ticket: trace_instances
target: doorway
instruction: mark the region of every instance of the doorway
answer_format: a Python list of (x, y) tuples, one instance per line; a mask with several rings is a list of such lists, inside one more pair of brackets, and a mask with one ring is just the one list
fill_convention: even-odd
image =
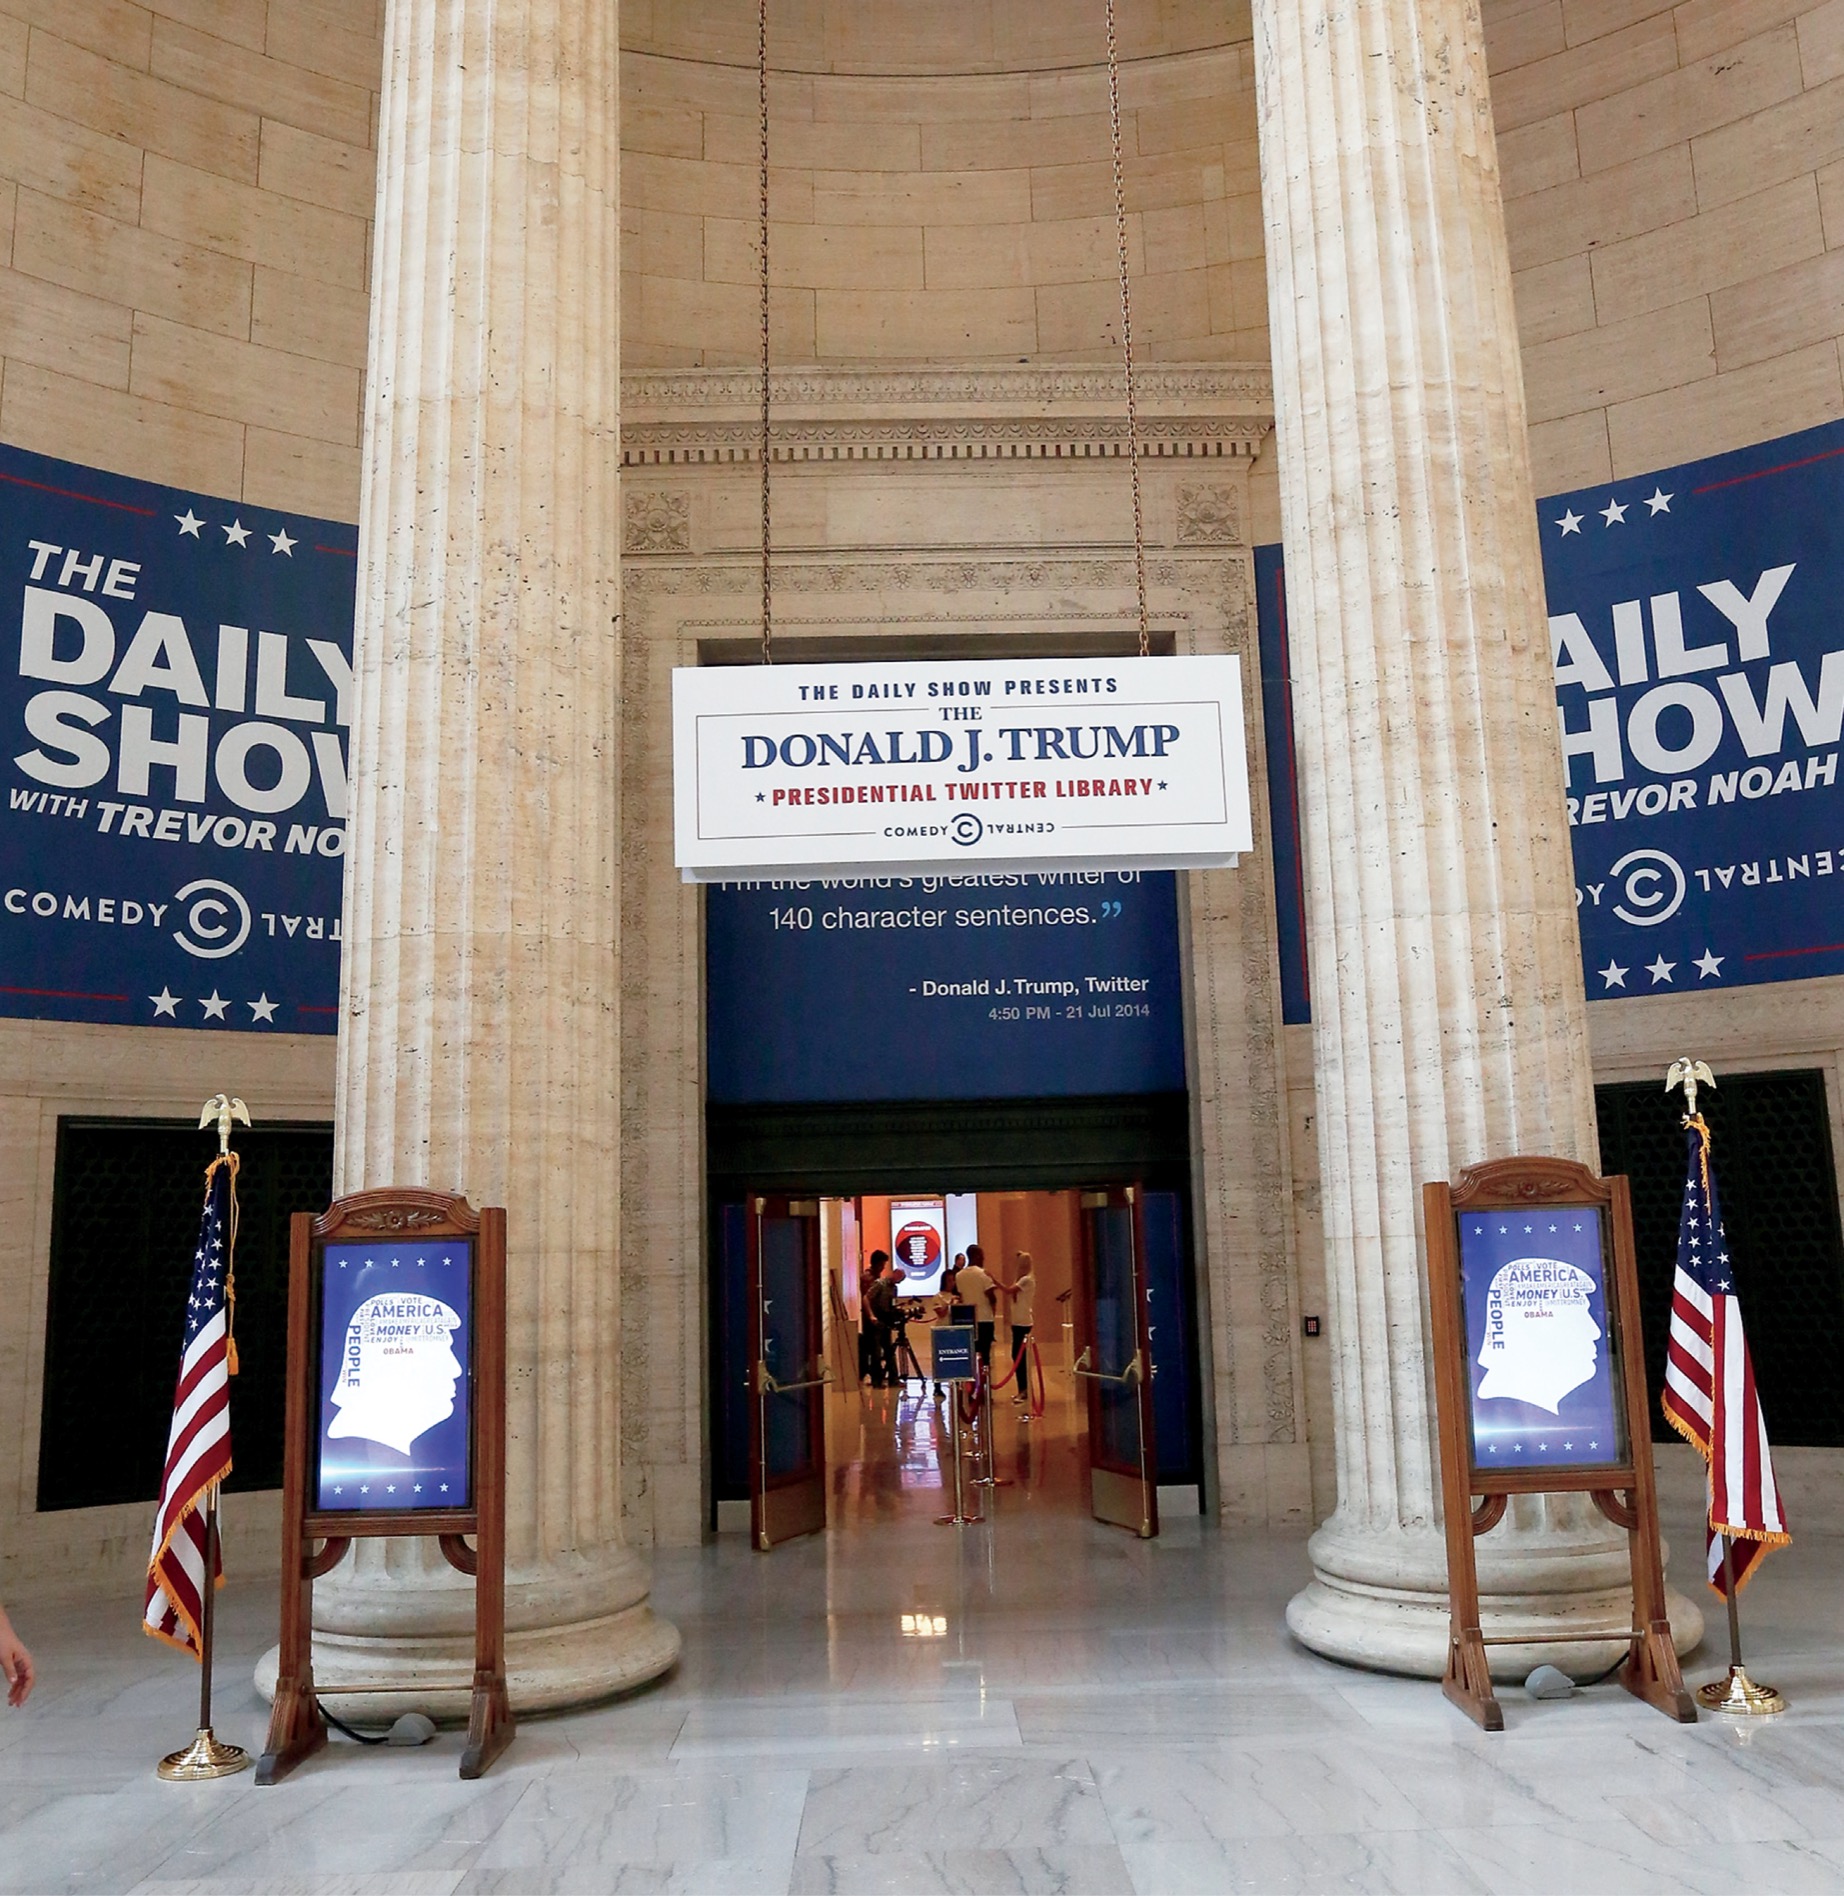
[[(957, 1442), (1006, 1492), (988, 1497), (1006, 1512), (1085, 1514), (1146, 1539), (1159, 1533), (1160, 1519), (1199, 1513), (1201, 1464), (1196, 1340), (1186, 1193), (1135, 1182), (972, 1191), (746, 1192), (715, 1207), (713, 1277), (714, 1526), (747, 1534), (760, 1550), (824, 1528), (853, 1529), (939, 1512), (953, 1492)], [(970, 1386), (942, 1385), (932, 1376), (934, 1331), (954, 1314), (958, 1267), (973, 1253), (993, 1279), (991, 1351)], [(897, 1316), (885, 1354), (867, 1317), (867, 1269), (888, 1258), (895, 1295), (883, 1304)]]

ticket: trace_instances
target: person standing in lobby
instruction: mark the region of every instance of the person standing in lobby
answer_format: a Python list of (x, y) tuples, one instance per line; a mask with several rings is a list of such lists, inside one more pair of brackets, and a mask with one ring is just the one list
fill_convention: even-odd
[(996, 1284), (986, 1269), (983, 1247), (976, 1243), (967, 1246), (966, 1264), (957, 1275), (959, 1300), (974, 1307), (977, 1350), (986, 1372), (990, 1377), (990, 1358), (996, 1330)]
[(877, 1249), (871, 1256), (872, 1277), (864, 1296), (864, 1322), (868, 1343), (872, 1387), (880, 1389), (896, 1382), (895, 1341), (896, 1288), (894, 1267), (888, 1253)]
[(1015, 1257), (1016, 1273), (1012, 1284), (998, 1287), (1006, 1299), (1014, 1382), (1014, 1403), (1021, 1405), (1028, 1404), (1028, 1375), (1026, 1367), (1026, 1347), (1033, 1328), (1035, 1281), (1033, 1262), (1030, 1252), (1019, 1251)]

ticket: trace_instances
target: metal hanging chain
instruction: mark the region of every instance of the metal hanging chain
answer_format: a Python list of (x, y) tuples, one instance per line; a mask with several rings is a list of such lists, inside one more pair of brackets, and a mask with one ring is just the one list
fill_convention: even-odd
[(1128, 426), (1128, 449), (1131, 479), (1139, 657), (1149, 657), (1150, 642), (1143, 518), (1128, 259), (1128, 230), (1125, 204), (1114, 0), (1106, 0), (1106, 29), (1110, 122), (1119, 268), (1122, 343)]
[(761, 387), (760, 392), (760, 445), (761, 563), (762, 620), (761, 647), (763, 665), (772, 665), (771, 503), (770, 482), (770, 278), (769, 255), (769, 121), (767, 43), (768, 0), (758, 0), (758, 83), (760, 124), (759, 207)]

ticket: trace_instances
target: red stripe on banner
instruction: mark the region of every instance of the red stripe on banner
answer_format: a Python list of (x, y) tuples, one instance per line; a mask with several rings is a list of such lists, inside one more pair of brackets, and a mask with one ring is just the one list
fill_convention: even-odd
[(18, 475), (0, 474), (0, 481), (31, 490), (81, 501), (111, 510), (125, 512), (149, 518), (158, 517), (157, 510), (145, 508), (34, 481)]
[(48, 990), (39, 988), (0, 986), (0, 993), (40, 998), (58, 998), (117, 1003), (128, 1003), (130, 996), (118, 994), (95, 994), (76, 991)]
[(1844, 453), (1844, 449), (1834, 449), (1818, 454), (1714, 483), (1692, 490), (1693, 495), (1701, 495), (1823, 462)]

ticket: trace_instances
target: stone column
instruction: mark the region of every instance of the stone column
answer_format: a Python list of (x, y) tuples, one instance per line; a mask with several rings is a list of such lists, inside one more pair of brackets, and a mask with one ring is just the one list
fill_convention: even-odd
[[(1318, 1117), (1336, 1410), (1338, 1507), (1309, 1543), (1315, 1578), (1289, 1605), (1289, 1626), (1311, 1648), (1351, 1663), (1439, 1676), (1446, 1648), (1445, 1571), (1420, 1225), (1420, 1186), (1486, 1159), (1527, 1152), (1597, 1162), (1590, 1061), (1516, 322), (1478, 0), (1255, 0), (1257, 84), (1283, 514), (1304, 825)], [(1583, 1499), (1523, 1499), (1478, 1547), (1487, 1620), (1582, 1630), (1630, 1626), (1624, 1541)], [(1506, 1669), (1595, 1650), (1512, 1651)], [(1695, 1638), (1696, 1609), (1674, 1598), (1680, 1633)]]
[[(618, 86), (615, 0), (392, 0), (386, 32), (358, 598), (358, 654), (338, 1079), (337, 1193), (394, 1184), (454, 1189), (509, 1210), (508, 1621), (512, 1698), (525, 1709), (591, 1700), (659, 1674), (677, 1656), (677, 1631), (650, 1613), (646, 1572), (620, 1539), (618, 1231), (619, 1100), (618, 877)], [(471, 1668), (472, 1588), (423, 1541), (365, 1542), (316, 1593), (318, 1677), (406, 1684), (464, 1678)]]

